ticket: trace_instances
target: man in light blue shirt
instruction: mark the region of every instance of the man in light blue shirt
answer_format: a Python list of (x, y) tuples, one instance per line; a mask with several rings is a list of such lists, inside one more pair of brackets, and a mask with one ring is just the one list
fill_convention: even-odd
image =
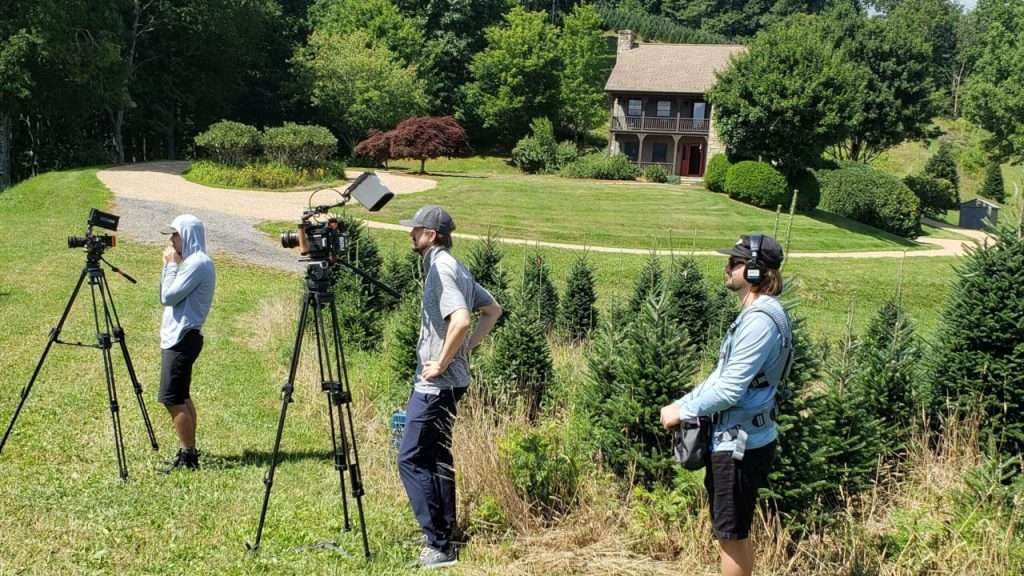
[(749, 534), (758, 490), (765, 485), (774, 455), (778, 433), (774, 418), (776, 392), (787, 374), (793, 351), (791, 324), (777, 296), (782, 292), (783, 282), (779, 269), (783, 260), (783, 252), (777, 241), (769, 236), (754, 234), (741, 237), (733, 248), (719, 251), (730, 256), (725, 268), (725, 285), (737, 295), (743, 308), (724, 338), (716, 367), (706, 379), (678, 401), (661, 409), (661, 422), (668, 430), (677, 427), (681, 421), (702, 417), (711, 418), (711, 451), (706, 465), (705, 484), (709, 495), (714, 537), (719, 540), (723, 576), (747, 576), (752, 573), (754, 560)]
[(170, 412), (181, 446), (175, 458), (161, 471), (168, 473), (178, 468), (199, 469), (199, 453), (196, 447), (196, 412), (190, 393), (193, 366), (203, 347), (202, 328), (211, 306), (216, 282), (214, 266), (206, 251), (205, 230), (201, 221), (192, 215), (177, 216), (168, 227), (162, 228), (161, 233), (171, 236), (163, 254), (164, 265), (161, 275), (160, 300), (164, 307), (161, 331), (161, 377), (158, 399)]

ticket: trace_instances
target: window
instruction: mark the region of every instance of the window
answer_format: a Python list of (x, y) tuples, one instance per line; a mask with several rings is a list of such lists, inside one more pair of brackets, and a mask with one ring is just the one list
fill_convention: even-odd
[(656, 115), (659, 117), (669, 117), (671, 114), (671, 101), (658, 100), (657, 103)]
[(638, 142), (632, 142), (628, 141), (622, 143), (621, 146), (622, 153), (628, 157), (632, 161), (637, 161), (638, 147)]
[(667, 143), (654, 143), (652, 149), (652, 162), (664, 163), (667, 162)]
[(693, 102), (693, 112), (692, 117), (701, 119), (705, 118), (706, 104), (705, 102)]
[(627, 115), (632, 116), (641, 116), (642, 104), (641, 100), (637, 99), (629, 99), (627, 106)]

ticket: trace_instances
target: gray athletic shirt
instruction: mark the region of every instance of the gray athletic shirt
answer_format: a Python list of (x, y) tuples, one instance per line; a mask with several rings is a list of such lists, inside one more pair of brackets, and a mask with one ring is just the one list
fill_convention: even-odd
[(469, 365), (468, 335), (445, 372), (429, 382), (420, 376), (425, 362), (440, 359), (448, 327), (447, 319), (456, 310), (465, 309), (471, 312), (495, 302), (491, 294), (474, 280), (472, 274), (445, 249), (433, 246), (424, 256), (424, 287), (421, 311), (421, 324), (418, 345), (418, 361), (414, 379), (414, 387), (417, 392), (437, 395), (441, 390), (469, 386), (471, 379)]

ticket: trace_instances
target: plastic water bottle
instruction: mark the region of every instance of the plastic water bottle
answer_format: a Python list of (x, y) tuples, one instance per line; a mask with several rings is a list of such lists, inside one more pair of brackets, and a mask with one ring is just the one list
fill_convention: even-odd
[(404, 433), (404, 429), (406, 424), (406, 411), (399, 409), (397, 409), (392, 412), (390, 420), (391, 440), (392, 448), (397, 451), (401, 444)]

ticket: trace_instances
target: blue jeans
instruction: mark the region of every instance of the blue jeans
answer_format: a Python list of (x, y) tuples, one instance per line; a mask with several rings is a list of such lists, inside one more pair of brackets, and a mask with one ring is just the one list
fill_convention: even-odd
[(406, 411), (406, 423), (398, 457), (399, 472), (414, 514), (424, 533), (428, 545), (439, 550), (449, 549), (456, 524), (456, 500), (454, 463), (451, 450), (452, 426), (457, 411), (456, 406), (466, 389), (459, 388), (454, 390), (445, 390), (436, 395), (412, 391)]

